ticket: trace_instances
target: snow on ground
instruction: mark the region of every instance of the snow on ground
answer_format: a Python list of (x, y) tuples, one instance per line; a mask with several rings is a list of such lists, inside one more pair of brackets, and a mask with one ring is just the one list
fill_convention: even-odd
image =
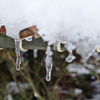
[(97, 89), (97, 94), (93, 95), (93, 99), (88, 99), (91, 100), (100, 100), (100, 84), (97, 80), (91, 83), (91, 85), (95, 86)]
[(84, 67), (82, 66), (84, 65), (76, 64), (69, 64), (66, 68), (69, 72), (73, 72), (80, 75), (83, 74), (89, 74), (90, 73), (89, 70)]
[[(19, 90), (17, 86), (17, 83), (16, 83), (12, 81), (13, 82), (8, 83), (5, 90), (4, 94), (6, 94), (6, 91), (8, 93), (12, 93), (12, 92), (16, 94), (19, 93)], [(25, 92), (25, 89), (28, 89), (30, 85), (29, 83), (18, 83), (20, 88), (22, 88), (22, 90), (20, 91)]]

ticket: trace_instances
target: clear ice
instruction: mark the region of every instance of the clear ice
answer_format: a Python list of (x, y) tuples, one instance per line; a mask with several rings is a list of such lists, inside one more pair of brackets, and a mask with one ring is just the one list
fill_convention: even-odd
[(71, 62), (75, 59), (75, 55), (74, 57), (72, 53), (69, 53), (68, 58), (67, 56), (66, 61), (70, 63)]
[(65, 48), (68, 50), (69, 54), (67, 58), (66, 57), (66, 61), (70, 63), (71, 62), (77, 57), (73, 56), (73, 55), (72, 51), (76, 48), (71, 44), (67, 44), (69, 45), (65, 45)]
[(16, 70), (19, 71), (20, 69), (21, 59), (20, 50), (19, 43), (20, 45), (20, 40), (15, 39), (15, 51), (17, 56), (16, 65)]
[(52, 52), (49, 45), (47, 46), (46, 57), (46, 80), (49, 81), (51, 80), (51, 74), (53, 62), (52, 63), (52, 59), (51, 55), (52, 57)]
[(57, 50), (57, 47), (59, 42), (56, 41), (54, 44), (54, 50)]

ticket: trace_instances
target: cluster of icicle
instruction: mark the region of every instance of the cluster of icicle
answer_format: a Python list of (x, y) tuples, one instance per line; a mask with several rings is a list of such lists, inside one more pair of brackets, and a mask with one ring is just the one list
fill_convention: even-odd
[[(52, 52), (49, 45), (47, 46), (46, 57), (46, 80), (49, 81), (51, 80), (51, 74), (53, 62), (52, 63), (52, 59), (51, 55), (52, 57)], [(20, 49), (20, 40), (16, 40), (15, 38), (15, 51), (17, 56), (16, 63), (16, 70), (19, 71), (20, 69), (21, 60)]]
[[(53, 64), (52, 57), (53, 52), (51, 50), (50, 45), (47, 46), (46, 55), (46, 62), (45, 60), (46, 64), (46, 80), (49, 81), (51, 80), (51, 73)], [(17, 57), (16, 62), (16, 70), (19, 71), (20, 69), (21, 60), (20, 49), (20, 40), (18, 39), (19, 40), (15, 39), (15, 49)], [(72, 51), (76, 48), (74, 46), (70, 44), (66, 44), (65, 47), (68, 51), (69, 53), (68, 57), (66, 59), (67, 62), (71, 62), (75, 59), (75, 55), (74, 57)]]

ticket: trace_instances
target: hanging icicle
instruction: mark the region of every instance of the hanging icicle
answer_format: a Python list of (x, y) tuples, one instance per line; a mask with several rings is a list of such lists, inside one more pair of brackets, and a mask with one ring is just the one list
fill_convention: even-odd
[(68, 51), (69, 53), (68, 58), (67, 56), (66, 61), (70, 63), (71, 62), (77, 57), (73, 56), (73, 52), (72, 52), (75, 48), (72, 44), (68, 43), (70, 44), (66, 44), (65, 47)]
[(46, 57), (46, 80), (49, 81), (51, 80), (51, 74), (53, 62), (52, 63), (52, 59), (51, 55), (52, 57), (52, 52), (49, 45), (47, 46)]
[(21, 58), (20, 54), (20, 50), (19, 43), (20, 45), (20, 40), (15, 39), (15, 51), (17, 56), (16, 63), (16, 70), (19, 71), (20, 70)]

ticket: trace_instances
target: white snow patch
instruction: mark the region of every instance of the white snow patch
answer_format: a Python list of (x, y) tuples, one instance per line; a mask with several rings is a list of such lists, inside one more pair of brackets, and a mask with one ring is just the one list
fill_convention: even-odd
[(100, 73), (100, 69), (98, 69), (95, 71), (99, 74)]
[[(16, 83), (12, 81), (13, 82), (9, 82), (6, 86), (4, 93), (7, 94), (5, 93), (10, 93), (14, 92), (16, 94), (20, 92), (17, 86), (17, 83)], [(18, 83), (20, 88), (21, 88), (21, 92), (24, 92), (26, 88), (27, 89), (28, 89), (30, 85), (29, 83)]]
[(82, 89), (76, 88), (74, 91), (76, 95), (78, 95), (82, 93), (83, 92)]
[(5, 96), (4, 99), (5, 100), (14, 100), (11, 94), (9, 94)]
[(81, 75), (82, 74), (89, 74), (89, 70), (88, 70), (83, 66), (79, 64), (70, 64), (66, 67), (69, 72), (74, 72)]

